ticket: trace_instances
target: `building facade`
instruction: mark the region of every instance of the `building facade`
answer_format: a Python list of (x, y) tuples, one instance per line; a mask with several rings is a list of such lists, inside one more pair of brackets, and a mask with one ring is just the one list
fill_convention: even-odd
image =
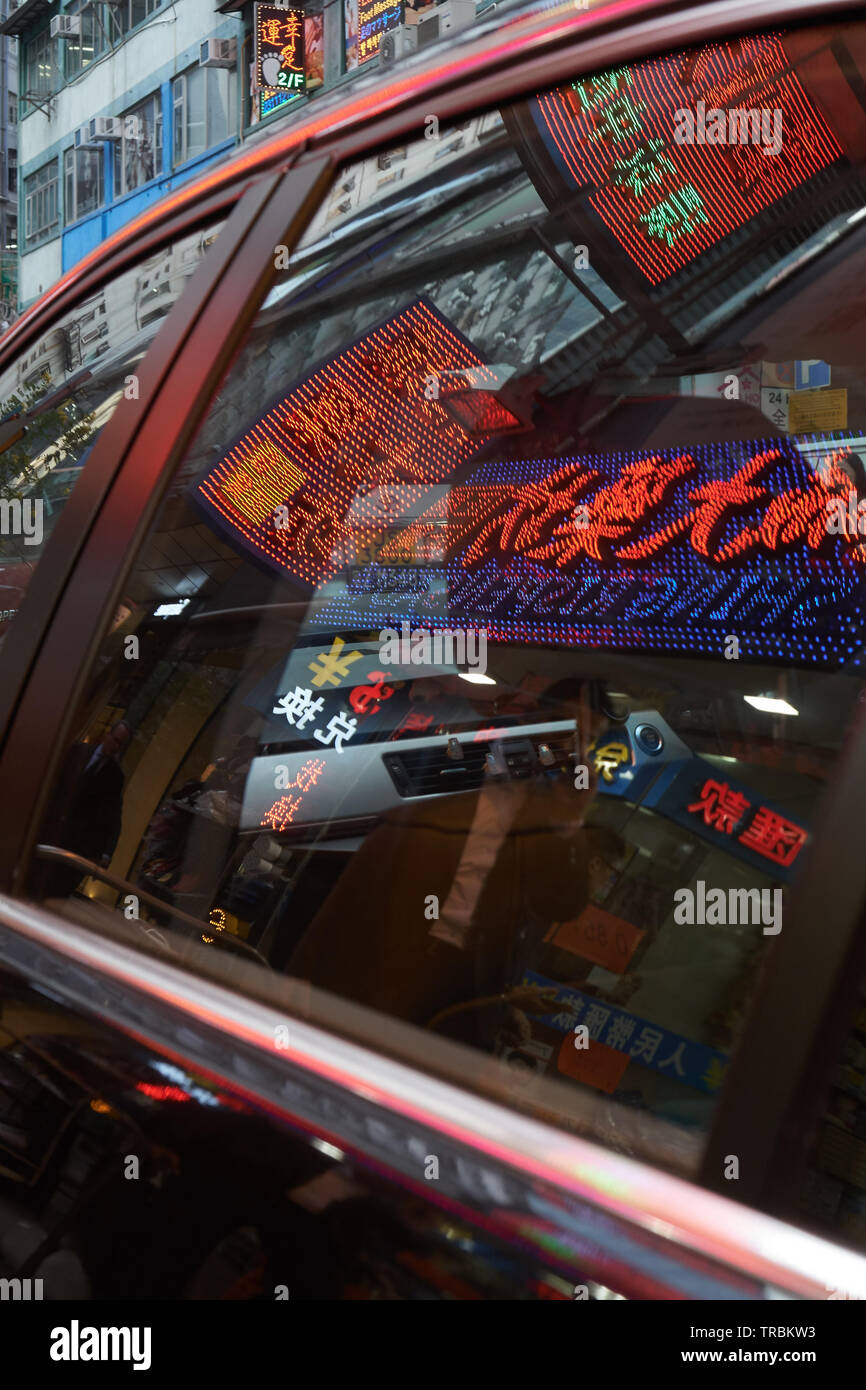
[[(154, 201), (242, 143), (287, 120), (295, 120), (319, 93), (350, 85), (373, 70), (473, 21), (477, 0), (442, 0), (413, 9), (411, 0), (309, 0), (303, 10), (237, 0), (24, 0), (0, 22), (0, 34), (17, 41), (17, 59), (6, 60), (17, 85), (21, 168), (10, 216), (18, 221), (18, 300), (24, 308), (80, 259)], [(256, 64), (256, 32), (261, 62)]]
[[(2, 37), (0, 41), (0, 329), (15, 317), (17, 310), (18, 244), (17, 237), (18, 209), (18, 45), (15, 37)], [(0, 0), (0, 17), (7, 18), (10, 8), (10, 0)]]

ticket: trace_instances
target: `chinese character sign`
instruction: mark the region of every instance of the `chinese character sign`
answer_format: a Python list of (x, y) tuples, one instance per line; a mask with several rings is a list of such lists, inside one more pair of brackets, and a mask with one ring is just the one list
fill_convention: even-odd
[(808, 843), (809, 833), (806, 828), (746, 786), (713, 773), (702, 759), (694, 758), (669, 764), (665, 775), (651, 788), (642, 801), (646, 807), (658, 811), (725, 852), (733, 855), (778, 881), (788, 882), (799, 867), (800, 857)]
[(469, 343), (427, 302), (419, 299), (293, 386), (201, 480), (194, 495), (211, 520), (276, 570), (315, 587), (335, 574), (383, 531), (382, 498), (396, 488), (404, 508), (423, 510), (423, 499), (487, 443), (491, 436), (468, 431), (448, 415), (440, 400), (425, 398), (423, 385), (429, 374), (484, 365)]
[(631, 1061), (713, 1096), (721, 1089), (729, 1064), (728, 1054), (684, 1037), (621, 1009), (531, 971), (525, 971), (522, 977), (522, 984), (555, 990), (555, 1013), (540, 1016), (541, 1021), (560, 1032), (571, 1032), (576, 1025), (585, 1024), (590, 1040), (622, 1053)]
[(284, 92), (301, 93), (305, 91), (305, 47), (304, 12), (298, 9), (284, 9), (275, 5), (257, 4), (255, 8), (255, 47), (256, 79), (260, 87)]
[(358, 64), (362, 65), (378, 54), (381, 38), (384, 33), (399, 27), (403, 18), (403, 3), (399, 0), (370, 0), (358, 0), (357, 14), (358, 18), (357, 42)]
[[(411, 624), (485, 628), (491, 641), (687, 653), (725, 660), (725, 634), (736, 633), (741, 656), (832, 669), (842, 663), (857, 669), (866, 641), (866, 549), (857, 530), (829, 524), (851, 487), (845, 464), (850, 441), (831, 436), (724, 442), (549, 459), (489, 458), (472, 469), (473, 461), (499, 434), (466, 427), (425, 384), (449, 371), (490, 371), (466, 338), (426, 299), (418, 299), (292, 385), (194, 485), (194, 497), (210, 522), (276, 572), (318, 589), (317, 615), (325, 630), (359, 631)], [(600, 774), (611, 787), (622, 781), (627, 767), (610, 747)]]
[[(484, 625), (491, 641), (692, 653), (725, 660), (725, 634), (736, 632), (742, 656), (831, 669), (842, 663), (858, 668), (866, 637), (863, 594), (866, 583), (866, 549), (857, 531), (827, 525), (835, 506), (851, 486), (839, 464), (845, 452), (837, 439), (812, 436), (807, 455), (796, 439), (741, 441), (550, 460), (493, 460), (482, 463), (468, 479), (440, 493), (367, 565), (346, 578), (343, 590), (324, 603), (320, 619), (358, 628), (424, 620), (435, 599), (448, 623)], [(388, 565), (388, 555), (435, 525), (443, 541), (442, 565)], [(611, 786), (622, 779), (621, 749), (609, 748), (600, 773)]]
[[(683, 54), (670, 55), (586, 78), (530, 102), (533, 117), (559, 175), (571, 191), (590, 185), (589, 205), (651, 284), (658, 284), (843, 155), (842, 148), (790, 66), (783, 37), (770, 34), (698, 49), (686, 72)], [(771, 154), (747, 143), (677, 142), (677, 111), (733, 111), (754, 106), (779, 114), (781, 146)]]

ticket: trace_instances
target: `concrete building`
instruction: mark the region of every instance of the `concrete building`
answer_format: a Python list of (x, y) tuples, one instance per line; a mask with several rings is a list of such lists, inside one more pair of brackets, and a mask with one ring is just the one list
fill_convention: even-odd
[[(23, 309), (80, 259), (157, 198), (227, 154), (234, 146), (302, 113), (318, 93), (354, 83), (382, 65), (473, 21), (477, 0), (442, 0), (415, 9), (409, 0), (309, 0), (291, 21), (285, 6), (260, 6), (246, 0), (24, 0), (0, 22), (0, 34), (18, 40), (20, 176), (18, 180), (18, 295)], [(273, 52), (265, 72), (280, 87), (262, 86), (256, 76), (254, 33), (257, 21), (285, 56), (289, 29), (303, 31), (303, 58), (296, 76), (278, 69), (289, 61)]]
[[(0, 329), (16, 315), (17, 303), (18, 242), (17, 237), (18, 208), (18, 43), (14, 37), (0, 38)], [(4, 20), (10, 11), (10, 0), (0, 0), (0, 15)]]

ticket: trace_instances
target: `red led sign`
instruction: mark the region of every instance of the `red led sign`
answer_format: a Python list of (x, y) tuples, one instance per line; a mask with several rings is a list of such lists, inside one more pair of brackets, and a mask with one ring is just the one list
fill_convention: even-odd
[(546, 145), (570, 191), (590, 186), (589, 204), (649, 281), (656, 285), (839, 158), (844, 151), (790, 66), (782, 37), (773, 35), (742, 39), (612, 70), (540, 97), (529, 104)]
[[(861, 605), (866, 547), (856, 527), (833, 525), (837, 507), (851, 503), (845, 439), (728, 441), (682, 448), (539, 460), (486, 461), (468, 477), (467, 464), (499, 434), (479, 434), (477, 418), (462, 424), (450, 413), (448, 396), (430, 387), (449, 373), (468, 372), (483, 394), (496, 386), (495, 372), (430, 304), (420, 299), (319, 367), (287, 392), (193, 488), (198, 503), (235, 544), (282, 574), (318, 589), (315, 619), (322, 633), (379, 630), (410, 620), (418, 626), (484, 626), (490, 641), (724, 654), (724, 634), (737, 634), (742, 655), (815, 665), (859, 664), (866, 642), (866, 613)], [(325, 719), (315, 738), (337, 751), (354, 733), (359, 712), (346, 707), (346, 728)], [(276, 818), (294, 814), (287, 797)]]
[[(836, 441), (812, 439), (805, 447), (792, 440), (717, 443), (689, 448), (547, 460), (484, 463), (469, 480), (451, 488), (379, 550), (375, 561), (348, 574), (317, 610), (317, 621), (343, 629), (395, 626), (403, 621), (484, 627), (489, 641), (726, 654), (726, 634), (736, 634), (740, 655), (816, 665), (859, 664), (866, 644), (866, 614), (862, 605), (866, 544), (856, 529), (835, 524), (836, 509), (850, 493), (850, 480), (840, 465), (847, 450)], [(437, 565), (388, 565), (389, 549), (412, 551), (414, 534), (424, 535), (432, 526), (444, 537), (443, 562)]]
[(280, 571), (314, 586), (352, 561), (381, 534), (381, 493), (396, 484), (403, 507), (421, 502), (429, 485), (444, 482), (493, 436), (479, 431), (477, 419), (462, 426), (428, 386), (446, 372), (475, 368), (476, 378), (485, 366), (473, 348), (431, 304), (419, 299), (296, 385), (254, 425), (198, 486), (197, 498), (213, 518)]
[[(746, 847), (784, 868), (789, 868), (808, 839), (808, 831), (766, 806), (760, 805), (748, 827), (736, 838)], [(752, 808), (752, 804), (747, 797), (731, 788), (728, 783), (707, 779), (701, 788), (698, 800), (687, 806), (687, 812), (701, 815), (704, 824), (731, 836), (735, 828)]]
[[(684, 539), (701, 558), (719, 565), (758, 551), (774, 555), (797, 545), (826, 552), (833, 546), (828, 500), (847, 496), (851, 482), (837, 465), (838, 451), (828, 448), (820, 473), (806, 473), (803, 484), (778, 493), (766, 485), (770, 474), (787, 462), (785, 448), (771, 447), (759, 449), (728, 477), (702, 479), (701, 450), (685, 451), (669, 458), (653, 453), (626, 464), (614, 481), (603, 483), (599, 473), (577, 461), (566, 464), (535, 484), (454, 488), (447, 499), (448, 554), (459, 555), (462, 568), (470, 568), (484, 558), (498, 557), (506, 562), (518, 556), (569, 571), (584, 558), (633, 564), (647, 561)], [(866, 551), (850, 527), (844, 534), (850, 559), (856, 565), (866, 564)], [(670, 516), (669, 504), (676, 484), (689, 480), (683, 511)]]

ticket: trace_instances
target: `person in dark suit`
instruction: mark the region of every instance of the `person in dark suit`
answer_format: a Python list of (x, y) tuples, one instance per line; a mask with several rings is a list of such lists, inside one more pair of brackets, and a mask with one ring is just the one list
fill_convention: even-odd
[[(119, 761), (130, 740), (131, 732), (125, 721), (117, 721), (98, 744), (82, 743), (74, 745), (68, 752), (58, 780), (58, 800), (43, 829), (43, 840), (49, 844), (67, 850), (107, 868), (113, 855), (121, 830), (124, 777)], [(47, 896), (67, 896), (73, 892), (82, 878), (82, 871), (73, 865), (52, 864), (46, 873), (44, 891)]]

